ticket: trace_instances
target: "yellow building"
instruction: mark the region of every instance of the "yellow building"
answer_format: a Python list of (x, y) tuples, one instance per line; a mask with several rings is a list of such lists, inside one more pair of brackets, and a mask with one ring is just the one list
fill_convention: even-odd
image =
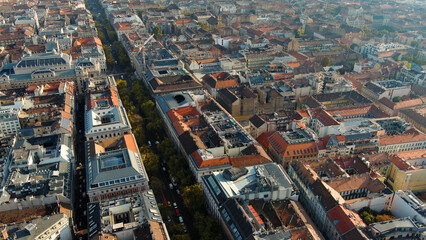
[(395, 190), (403, 190), (422, 191), (426, 190), (426, 170), (424, 167), (426, 159), (426, 149), (420, 149), (411, 151), (398, 153), (390, 157), (391, 165), (388, 170), (386, 176), (386, 182)]

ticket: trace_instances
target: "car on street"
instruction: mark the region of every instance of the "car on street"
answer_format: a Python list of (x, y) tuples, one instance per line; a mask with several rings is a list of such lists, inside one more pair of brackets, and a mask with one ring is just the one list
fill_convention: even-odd
[(177, 210), (177, 205), (174, 201), (173, 205), (175, 209), (176, 208)]
[(180, 223), (184, 223), (183, 219), (180, 215), (179, 218), (178, 218)]

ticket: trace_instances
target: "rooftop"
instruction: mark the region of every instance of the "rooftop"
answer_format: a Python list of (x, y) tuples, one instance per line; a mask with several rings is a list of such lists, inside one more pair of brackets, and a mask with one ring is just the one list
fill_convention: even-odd
[(37, 218), (32, 220), (24, 227), (18, 227), (17, 224), (9, 226), (6, 228), (9, 236), (16, 236), (15, 240), (16, 239), (23, 240), (29, 240), (38, 239), (39, 235), (46, 234), (50, 238), (49, 234), (44, 233), (54, 225), (58, 225), (57, 229), (58, 228), (63, 228), (60, 226), (68, 226), (68, 217), (64, 214), (55, 214), (47, 217)]
[(364, 222), (363, 221), (357, 213), (345, 208), (341, 205), (338, 205), (328, 212), (327, 214), (331, 219), (336, 226), (340, 233), (342, 235), (348, 232), (357, 226), (365, 226)]
[(415, 232), (418, 228), (418, 226), (408, 217), (404, 218), (401, 218), (393, 220), (381, 222), (370, 224), (370, 226), (369, 226), (374, 233), (380, 236), (384, 236), (388, 233), (394, 232), (398, 232), (398, 229), (406, 229), (406, 231)]
[(419, 133), (407, 133), (399, 135), (391, 136), (384, 136), (380, 137), (379, 142), (380, 146), (397, 144), (403, 143), (412, 142), (426, 141), (426, 134), (418, 132)]
[(221, 173), (216, 172), (214, 174), (219, 183), (225, 191), (228, 197), (235, 197), (242, 196), (248, 193), (267, 191), (282, 189), (292, 189), (292, 182), (282, 167), (274, 163), (268, 163), (266, 164), (257, 166), (245, 167), (235, 169), (235, 168), (228, 169)]
[(106, 152), (102, 152), (93, 157), (88, 160), (88, 168), (87, 166), (88, 178), (87, 183), (89, 188), (94, 188), (117, 184), (125, 182), (134, 181), (142, 178), (146, 178), (144, 170), (141, 161), (142, 161), (139, 154), (129, 149), (119, 149)]

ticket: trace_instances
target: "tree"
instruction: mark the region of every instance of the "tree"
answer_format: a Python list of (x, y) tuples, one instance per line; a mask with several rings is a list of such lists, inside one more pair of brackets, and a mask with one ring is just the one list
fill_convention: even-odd
[(200, 21), (198, 23), (202, 28), (203, 30), (208, 31), (209, 30), (207, 25)]
[(161, 29), (158, 25), (154, 27), (152, 31), (152, 35), (153, 34), (157, 37), (162, 35), (162, 31)]
[(173, 235), (172, 238), (174, 240), (189, 240), (191, 239), (189, 235), (190, 234), (180, 234), (176, 235)]
[(330, 66), (331, 64), (331, 60), (329, 56), (324, 57), (321, 61), (321, 65), (325, 67), (326, 66)]
[(204, 196), (203, 196), (201, 184), (193, 184), (195, 185), (188, 186), (184, 188), (182, 195), (183, 200), (186, 207), (192, 212), (201, 211), (205, 209), (204, 202)]
[(200, 235), (200, 239), (203, 240), (220, 240), (225, 238), (221, 235), (221, 231), (216, 221), (211, 215), (207, 215), (203, 214), (200, 212), (196, 212), (194, 215), (194, 226), (198, 231)]
[(116, 79), (116, 84), (118, 89), (121, 90), (126, 89), (127, 87), (127, 82), (124, 80), (118, 79), (117, 81)]
[(151, 176), (155, 175), (158, 173), (159, 161), (159, 157), (155, 154), (151, 152), (145, 154), (141, 154), (142, 160), (147, 172)]
[(165, 187), (163, 183), (158, 177), (152, 176), (150, 179), (150, 183), (151, 187), (157, 195), (164, 191), (165, 189)]
[(417, 41), (412, 41), (410, 45), (415, 48), (417, 48), (419, 46), (419, 42)]
[(394, 216), (390, 215), (382, 214), (384, 215), (377, 215), (376, 217), (376, 221), (379, 222), (394, 220), (395, 218)]
[(295, 36), (298, 38), (304, 38), (308, 36), (304, 33), (304, 29), (295, 29)]
[(393, 100), (393, 102), (399, 102), (403, 100), (403, 98), (401, 97), (395, 97), (391, 100)]

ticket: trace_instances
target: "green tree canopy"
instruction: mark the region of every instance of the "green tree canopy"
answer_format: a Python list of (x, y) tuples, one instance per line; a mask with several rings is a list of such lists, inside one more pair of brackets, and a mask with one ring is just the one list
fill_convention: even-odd
[(152, 31), (152, 35), (153, 34), (157, 37), (162, 35), (162, 31), (161, 29), (158, 25), (154, 27)]
[(331, 64), (331, 60), (329, 56), (324, 57), (321, 61), (321, 65), (325, 67), (326, 66), (330, 66)]
[(182, 195), (182, 197), (184, 201), (185, 206), (192, 212), (201, 211), (205, 208), (203, 198), (204, 200), (201, 184), (193, 184), (195, 185), (188, 186), (184, 188)]

